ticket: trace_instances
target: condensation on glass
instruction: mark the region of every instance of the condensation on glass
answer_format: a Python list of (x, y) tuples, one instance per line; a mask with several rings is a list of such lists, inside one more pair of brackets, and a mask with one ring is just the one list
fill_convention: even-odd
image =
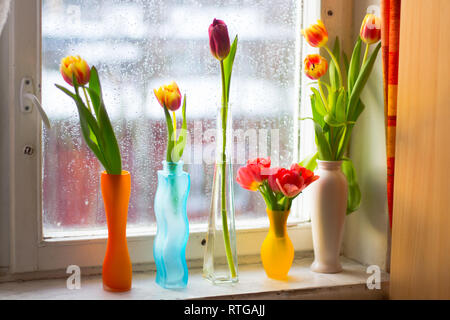
[[(43, 218), (44, 236), (54, 232), (87, 231), (106, 229), (106, 224), (99, 181), (101, 166), (84, 142), (80, 131), (77, 111), (74, 102), (54, 87), (55, 83), (66, 85), (59, 73), (59, 64), (62, 57), (69, 55), (79, 55), (99, 69), (107, 109), (111, 118), (121, 149), (124, 170), (130, 171), (132, 178), (132, 192), (128, 215), (129, 228), (155, 226), (154, 199), (157, 183), (157, 170), (161, 169), (165, 155), (166, 131), (163, 111), (154, 97), (153, 89), (172, 80), (177, 82), (182, 92), (187, 94), (187, 113), (190, 135), (184, 156), (185, 168), (191, 174), (192, 184), (187, 207), (190, 224), (206, 223), (209, 210), (213, 176), (217, 108), (220, 103), (221, 90), (219, 64), (210, 54), (208, 40), (208, 27), (214, 18), (223, 19), (228, 24), (231, 41), (239, 32), (239, 44), (232, 78), (230, 100), (235, 138), (234, 155), (234, 177), (239, 166), (244, 164), (247, 159), (258, 156), (271, 156), (275, 165), (288, 166), (293, 160), (293, 114), (298, 105), (295, 92), (297, 23), (297, 0), (257, 1), (226, 1), (202, 0), (198, 1), (162, 0), (145, 1), (67, 0), (42, 0), (42, 100), (53, 126), (51, 130), (43, 129)], [(244, 190), (235, 185), (235, 201), (237, 225), (258, 219), (267, 219), (264, 202), (259, 194)]]

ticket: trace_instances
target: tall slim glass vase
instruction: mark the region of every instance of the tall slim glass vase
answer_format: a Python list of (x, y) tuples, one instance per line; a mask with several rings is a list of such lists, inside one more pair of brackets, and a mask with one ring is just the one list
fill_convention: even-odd
[(217, 132), (216, 141), (217, 147), (210, 212), (206, 240), (206, 248), (204, 256), (203, 273), (203, 277), (215, 284), (224, 283), (234, 283), (238, 282), (238, 267), (236, 244), (235, 217), (232, 160), (232, 126), (231, 111), (226, 104), (219, 109), (219, 113), (217, 117)]

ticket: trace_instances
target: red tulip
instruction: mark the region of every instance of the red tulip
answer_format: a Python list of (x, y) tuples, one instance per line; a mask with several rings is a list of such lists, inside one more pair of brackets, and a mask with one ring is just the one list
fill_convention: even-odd
[(290, 170), (279, 168), (277, 172), (273, 175), (268, 178), (269, 185), (274, 192), (279, 192), (283, 193), (286, 197), (291, 198), (296, 196), (300, 193), (311, 183), (319, 178), (318, 176), (315, 176), (313, 172), (305, 168), (301, 167), (297, 164), (292, 165)]
[(239, 185), (243, 188), (252, 191), (257, 191), (261, 184), (264, 179), (260, 175), (261, 169), (258, 165), (254, 164), (248, 164), (247, 166), (239, 168), (236, 180)]
[(210, 25), (208, 30), (209, 34), (209, 41), (211, 52), (214, 57), (220, 61), (226, 58), (230, 51), (230, 41), (227, 26), (223, 20), (214, 19), (212, 24)]
[(278, 186), (276, 180), (279, 172), (281, 174), (286, 171), (288, 171), (284, 168), (272, 168), (272, 174), (268, 176), (268, 183), (270, 188), (275, 192), (281, 192), (280, 188)]
[(368, 44), (373, 44), (377, 42), (381, 39), (381, 19), (373, 14), (367, 14), (364, 19), (361, 26), (360, 32), (360, 36), (363, 41)]
[(291, 166), (291, 171), (293, 171), (302, 176), (304, 180), (305, 188), (310, 184), (320, 178), (319, 177), (319, 176), (314, 175), (314, 172), (305, 168), (300, 166), (300, 165), (296, 163)]
[(272, 174), (272, 171), (274, 171), (270, 169), (271, 161), (270, 157), (266, 158), (259, 158), (251, 159), (247, 161), (247, 165), (252, 164), (257, 165), (260, 169), (261, 173), (260, 171), (261, 176), (263, 179), (267, 179), (268, 175)]

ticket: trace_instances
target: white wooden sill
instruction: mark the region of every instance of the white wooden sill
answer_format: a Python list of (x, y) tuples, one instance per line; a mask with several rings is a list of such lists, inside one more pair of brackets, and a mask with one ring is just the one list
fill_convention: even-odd
[(66, 278), (41, 280), (7, 282), (0, 284), (0, 299), (27, 299), (72, 300), (85, 299), (90, 300), (105, 299), (243, 299), (387, 299), (388, 285), (388, 276), (385, 272), (381, 274), (381, 289), (369, 290), (366, 285), (367, 280), (370, 274), (366, 273), (366, 266), (341, 256), (344, 272), (337, 274), (319, 274), (308, 270), (313, 258), (306, 258), (296, 258), (289, 273), (289, 278), (285, 281), (278, 281), (267, 278), (260, 263), (243, 265), (239, 265), (239, 283), (233, 286), (227, 285), (213, 285), (202, 278), (201, 268), (190, 269), (188, 288), (181, 290), (167, 290), (160, 287), (154, 282), (155, 276), (155, 271), (137, 272), (133, 273), (133, 286), (131, 291), (122, 293), (111, 293), (103, 290), (101, 276), (81, 276), (81, 288), (72, 290), (66, 288)]

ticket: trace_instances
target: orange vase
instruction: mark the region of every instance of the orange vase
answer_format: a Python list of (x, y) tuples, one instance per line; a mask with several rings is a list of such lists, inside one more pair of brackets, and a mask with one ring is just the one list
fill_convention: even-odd
[(101, 175), (101, 190), (103, 198), (107, 221), (108, 231), (108, 236), (106, 253), (103, 264), (102, 276), (103, 280), (103, 286), (105, 290), (118, 292), (130, 290), (132, 281), (132, 267), (127, 245), (126, 232), (127, 216), (131, 187), (131, 180), (130, 173), (123, 170), (121, 175), (117, 175), (107, 174), (105, 170)]
[(294, 247), (287, 233), (287, 221), (290, 211), (274, 211), (266, 209), (270, 222), (269, 232), (264, 241), (261, 248), (261, 258), (263, 266), (268, 277), (279, 280), (285, 280), (293, 262), (294, 256)]

